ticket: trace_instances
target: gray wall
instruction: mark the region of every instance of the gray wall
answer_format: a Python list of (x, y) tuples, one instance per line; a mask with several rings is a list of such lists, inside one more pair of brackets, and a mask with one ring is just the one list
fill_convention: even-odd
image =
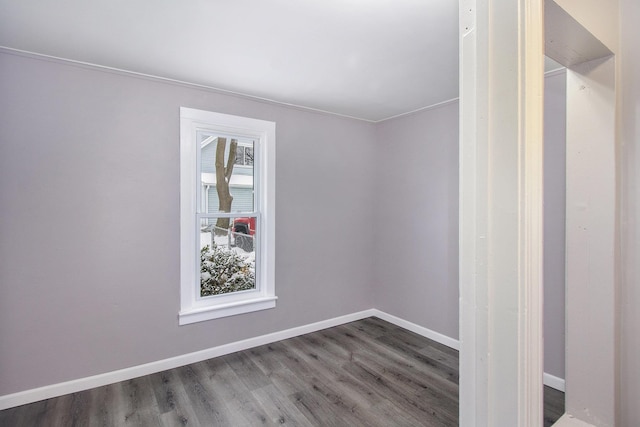
[(375, 183), (381, 192), (375, 209), (376, 227), (374, 300), (376, 308), (453, 338), (458, 339), (458, 104), (455, 103), (379, 123), (376, 147), (376, 170)]
[(565, 378), (565, 230), (566, 208), (565, 204), (566, 194), (566, 73), (545, 77), (544, 146), (544, 342), (544, 372), (560, 378)]
[(621, 225), (621, 243), (623, 267), (620, 272), (621, 286), (619, 297), (621, 314), (619, 344), (620, 381), (619, 386), (620, 397), (618, 422), (620, 426), (636, 426), (640, 425), (640, 333), (640, 43), (638, 43), (638, 23), (640, 19), (640, 3), (636, 0), (620, 0), (621, 32), (620, 30), (621, 56), (619, 65), (622, 89), (619, 92), (621, 103), (620, 135), (621, 139), (621, 204), (622, 208)]
[[(263, 103), (190, 87), (0, 52), (0, 395), (125, 368), (371, 308), (374, 300), (369, 288), (372, 278), (373, 260), (368, 251), (375, 241), (368, 225), (373, 204), (373, 156), (375, 128), (372, 124)], [(277, 122), (276, 274), (278, 302), (275, 309), (179, 327), (179, 106), (192, 107)]]
[[(458, 102), (384, 122), (378, 124), (376, 185), (380, 190), (380, 196), (376, 210), (376, 238), (374, 298), (376, 308), (453, 338), (458, 337)], [(565, 247), (565, 165), (566, 75), (563, 73), (545, 77), (545, 164), (544, 227), (545, 357), (545, 372), (564, 379), (565, 329), (564, 325)]]
[[(216, 93), (201, 89), (12, 54), (0, 53), (0, 360), (0, 395), (129, 367), (375, 307), (448, 336), (458, 338), (458, 103), (454, 103), (375, 125)], [(277, 122), (277, 238), (276, 283), (279, 300), (276, 309), (178, 327), (179, 291), (179, 106), (192, 107)], [(547, 362), (550, 373), (561, 376), (563, 364)], [(563, 360), (562, 348), (545, 357)], [(551, 276), (557, 278), (564, 274), (556, 270)]]

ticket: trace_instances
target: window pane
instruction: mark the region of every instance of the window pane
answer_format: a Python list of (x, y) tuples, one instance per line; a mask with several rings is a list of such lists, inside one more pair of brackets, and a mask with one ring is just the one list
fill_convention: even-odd
[(253, 166), (254, 162), (254, 149), (253, 145), (245, 148), (245, 165), (249, 166)]
[[(198, 141), (200, 142), (201, 194), (200, 212), (205, 213), (232, 212), (254, 212), (254, 176), (253, 153), (254, 142), (250, 139), (237, 136), (220, 134), (204, 131), (198, 131)], [(247, 150), (249, 151), (251, 159), (248, 163)], [(232, 161), (228, 162), (231, 156)], [(227, 170), (228, 166), (232, 171)]]
[(254, 239), (256, 228), (256, 217), (237, 217), (230, 220), (230, 228), (221, 223), (229, 218), (201, 218), (200, 237), (200, 297), (225, 294), (252, 289), (256, 289), (255, 274), (255, 261), (256, 257)]
[(241, 146), (238, 146), (236, 152), (235, 161), (235, 165), (242, 166), (243, 166), (244, 162), (244, 153), (245, 147)]

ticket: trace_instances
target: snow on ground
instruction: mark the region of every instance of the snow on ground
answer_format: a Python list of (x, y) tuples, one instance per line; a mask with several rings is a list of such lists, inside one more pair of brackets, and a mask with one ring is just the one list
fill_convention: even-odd
[[(247, 252), (240, 248), (235, 246), (230, 249), (243, 258), (248, 262), (254, 264), (255, 262), (255, 251)], [(210, 232), (200, 232), (200, 248), (201, 248), (207, 245), (212, 246), (212, 238), (213, 234)], [(229, 239), (227, 235), (220, 236), (214, 236), (214, 240), (217, 247), (229, 247)]]

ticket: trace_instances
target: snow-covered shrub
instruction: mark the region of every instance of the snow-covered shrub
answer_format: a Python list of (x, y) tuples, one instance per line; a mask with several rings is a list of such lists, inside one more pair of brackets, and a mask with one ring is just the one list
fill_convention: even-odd
[(255, 267), (254, 263), (247, 260), (232, 250), (224, 247), (219, 247), (215, 245), (211, 248), (207, 245), (202, 248), (200, 256), (201, 260), (201, 296), (217, 295), (244, 290), (255, 289)]

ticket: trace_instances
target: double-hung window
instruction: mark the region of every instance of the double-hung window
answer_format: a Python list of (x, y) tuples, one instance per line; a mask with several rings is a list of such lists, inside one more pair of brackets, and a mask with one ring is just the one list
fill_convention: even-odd
[(181, 284), (181, 307), (178, 323), (185, 324), (276, 307), (276, 299), (274, 285), (275, 243), (274, 239), (275, 177), (275, 123), (266, 121), (182, 107), (180, 111), (180, 162)]

